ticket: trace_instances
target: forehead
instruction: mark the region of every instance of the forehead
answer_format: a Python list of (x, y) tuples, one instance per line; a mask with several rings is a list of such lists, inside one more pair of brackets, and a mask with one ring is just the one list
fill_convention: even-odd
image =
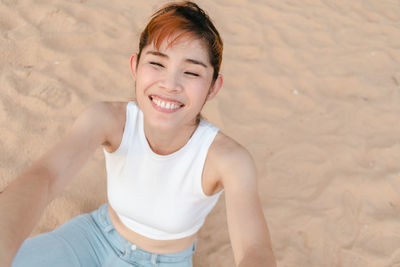
[(209, 65), (210, 65), (209, 55), (207, 47), (205, 41), (199, 38), (189, 35), (181, 35), (176, 34), (165, 38), (160, 42), (158, 48), (155, 41), (153, 41), (148, 45), (144, 48), (144, 52), (152, 50), (161, 52), (166, 54), (169, 56), (187, 58), (193, 58), (200, 59)]

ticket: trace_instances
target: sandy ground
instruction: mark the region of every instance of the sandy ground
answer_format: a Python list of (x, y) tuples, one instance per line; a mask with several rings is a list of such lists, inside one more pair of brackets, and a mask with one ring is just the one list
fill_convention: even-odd
[[(220, 95), (206, 106), (204, 113), (208, 119), (248, 148), (255, 157), (259, 173), (259, 189), (265, 215), (269, 224), (275, 253), (280, 267), (311, 266), (335, 266), (352, 267), (400, 266), (400, 2), (396, 0), (329, 0), (278, 1), (256, 0), (197, 1), (213, 18), (225, 42), (225, 47), (222, 71), (225, 76), (225, 83)], [(127, 100), (134, 94), (128, 66), (130, 54), (137, 51), (138, 37), (149, 17), (165, 1), (95, 0), (84, 1), (0, 0), (0, 190), (53, 144), (63, 136), (75, 118), (86, 105), (101, 100)], [(99, 149), (70, 187), (50, 205), (33, 234), (51, 230), (76, 215), (93, 210), (106, 200), (105, 173), (103, 153)], [(195, 266), (234, 266), (226, 225), (223, 197), (200, 232), (198, 251), (194, 259)]]

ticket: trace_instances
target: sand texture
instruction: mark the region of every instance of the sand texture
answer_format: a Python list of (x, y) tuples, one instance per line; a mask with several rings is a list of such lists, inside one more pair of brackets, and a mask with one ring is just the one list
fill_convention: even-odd
[[(274, 250), (280, 267), (379, 267), (400, 266), (400, 0), (307, 0), (299, 1), (247, 0), (197, 1), (214, 19), (225, 43), (224, 58), (222, 66), (225, 82), (220, 95), (205, 107), (204, 114), (209, 120), (249, 149), (255, 159), (259, 175), (259, 191), (270, 230)], [(0, 190), (64, 135), (82, 109), (95, 101), (127, 100), (133, 96), (133, 82), (130, 75), (129, 56), (137, 50), (138, 38), (149, 17), (165, 1), (97, 0), (59, 0), (55, 1), (33, 0), (0, 0)], [(61, 196), (51, 203), (33, 234), (51, 230), (78, 214), (91, 211), (107, 200), (104, 158), (100, 147), (80, 174)], [(234, 266), (226, 223), (223, 197), (201, 231), (193, 266)]]

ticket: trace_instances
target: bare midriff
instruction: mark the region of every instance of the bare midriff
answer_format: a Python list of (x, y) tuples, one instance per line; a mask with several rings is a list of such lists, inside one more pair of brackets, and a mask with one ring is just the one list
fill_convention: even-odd
[(192, 245), (196, 238), (197, 234), (192, 235), (184, 238), (173, 240), (156, 240), (148, 238), (133, 231), (125, 226), (121, 221), (113, 208), (108, 204), (108, 212), (112, 223), (117, 232), (123, 237), (130, 242), (136, 245), (140, 248), (146, 251), (153, 253), (161, 254), (176, 253), (187, 249)]

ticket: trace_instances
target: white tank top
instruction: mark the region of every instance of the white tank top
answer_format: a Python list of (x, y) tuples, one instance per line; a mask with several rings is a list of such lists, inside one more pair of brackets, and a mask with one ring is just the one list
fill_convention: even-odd
[(218, 128), (202, 120), (192, 136), (185, 146), (172, 154), (164, 155), (157, 154), (152, 151), (144, 134), (143, 121), (143, 114), (135, 102), (129, 102), (127, 106), (125, 127), (121, 143), (118, 149), (112, 153), (104, 152), (106, 161), (108, 200), (124, 225), (135, 232), (149, 238), (159, 240), (172, 240), (187, 237), (197, 232), (204, 223), (206, 217), (215, 205), (222, 191), (212, 196), (206, 196), (202, 189), (202, 177), (203, 169), (208, 150), (218, 132)]

